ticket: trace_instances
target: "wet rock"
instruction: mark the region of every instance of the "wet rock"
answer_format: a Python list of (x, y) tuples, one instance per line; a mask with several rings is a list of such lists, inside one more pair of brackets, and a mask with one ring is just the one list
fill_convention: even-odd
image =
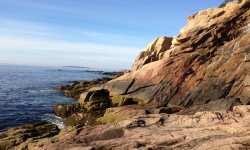
[(48, 124), (44, 122), (40, 122), (38, 123), (28, 124), (20, 126), (10, 128), (5, 132), (0, 133), (0, 149), (4, 150), (8, 150), (13, 148), (14, 147), (20, 145), (22, 142), (22, 146), (25, 147), (26, 147), (28, 143), (29, 143), (33, 140), (37, 140), (45, 138), (51, 137), (58, 134), (60, 130), (59, 130), (57, 126), (53, 124)]
[(67, 125), (90, 125), (97, 124), (96, 120), (104, 115), (106, 109), (110, 107), (110, 104), (109, 91), (105, 90), (106, 89), (103, 89), (99, 90), (82, 93), (80, 97), (79, 103), (75, 104), (62, 104), (56, 105), (54, 106), (54, 110), (55, 114), (64, 118), (64, 123)]
[(84, 107), (80, 107), (82, 106), (78, 103), (76, 104), (59, 104), (54, 106), (54, 111), (57, 116), (63, 117), (67, 117), (73, 114), (74, 113), (81, 112), (85, 111), (85, 108)]
[(102, 72), (102, 74), (107, 75), (112, 75), (114, 79), (115, 78), (116, 78), (123, 75), (126, 71), (122, 72), (117, 72), (113, 71), (115, 72)]
[(77, 81), (72, 83), (72, 84), (60, 86), (53, 88), (54, 90), (65, 91), (65, 95), (68, 97), (73, 98), (77, 100), (79, 100), (81, 94), (91, 88), (95, 86), (103, 84), (111, 80), (111, 78), (105, 77), (104, 77), (100, 79), (96, 79), (89, 81), (77, 82)]
[(96, 70), (85, 70), (82, 72), (92, 72), (100, 74), (104, 71)]

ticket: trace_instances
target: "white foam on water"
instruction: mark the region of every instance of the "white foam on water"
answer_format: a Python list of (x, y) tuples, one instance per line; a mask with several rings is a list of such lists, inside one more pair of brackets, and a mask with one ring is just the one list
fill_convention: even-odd
[(63, 123), (63, 119), (60, 117), (53, 114), (45, 114), (42, 118), (43, 120), (53, 124), (57, 125), (59, 129), (61, 129), (65, 127), (65, 124)]
[(40, 92), (49, 92), (54, 90), (49, 89), (47, 90), (37, 90)]
[(29, 90), (28, 93), (34, 93), (47, 92), (54, 91), (50, 89), (46, 90)]

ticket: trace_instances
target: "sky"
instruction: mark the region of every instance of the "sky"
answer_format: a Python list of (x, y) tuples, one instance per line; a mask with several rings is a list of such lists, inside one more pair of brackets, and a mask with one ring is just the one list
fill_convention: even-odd
[(157, 37), (178, 35), (181, 28), (187, 25), (187, 17), (201, 10), (214, 7), (218, 7), (222, 1), (214, 0), (182, 0), (184, 1), (150, 0), (21, 0), (0, 0), (0, 63), (39, 66), (78, 66), (94, 68), (111, 69), (130, 69), (137, 56), (147, 45)]

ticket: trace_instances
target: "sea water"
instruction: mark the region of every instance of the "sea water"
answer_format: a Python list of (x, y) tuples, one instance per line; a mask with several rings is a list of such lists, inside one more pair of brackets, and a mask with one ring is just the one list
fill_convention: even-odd
[(97, 78), (101, 78), (105, 76), (94, 72), (87, 72), (84, 70), (92, 70), (88, 68), (76, 67), (40, 67), (24, 66), (6, 65), (0, 64), (0, 132), (6, 130), (11, 127), (41, 121), (46, 121), (52, 123), (57, 124), (59, 128), (65, 127), (63, 123), (62, 124), (62, 119), (54, 114), (53, 109), (54, 105), (59, 104), (69, 104), (76, 103), (79, 101), (65, 97), (63, 91), (56, 91), (51, 88), (58, 86), (68, 84), (74, 81), (84, 81), (91, 80)]

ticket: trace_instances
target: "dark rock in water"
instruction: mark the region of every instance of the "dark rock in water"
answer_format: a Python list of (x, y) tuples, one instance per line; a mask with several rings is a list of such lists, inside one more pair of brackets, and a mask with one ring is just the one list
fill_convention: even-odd
[(78, 100), (80, 96), (80, 94), (84, 91), (88, 89), (82, 88), (76, 88), (65, 92), (65, 96), (70, 97), (68, 98), (72, 98)]
[(77, 66), (63, 66), (61, 67), (72, 68), (88, 68), (90, 67)]
[(85, 72), (92, 72), (100, 74), (104, 71), (96, 71), (86, 70), (82, 71)]
[(70, 82), (73, 84), (77, 84), (81, 82), (75, 81)]
[(76, 99), (77, 101), (80, 97), (80, 93), (81, 94), (91, 88), (95, 86), (103, 84), (113, 79), (106, 77), (104, 77), (100, 79), (96, 79), (89, 81), (85, 81), (81, 82), (73, 81), (74, 82), (68, 85), (59, 86), (52, 89), (62, 91), (66, 91), (65, 94), (67, 97)]
[[(0, 149), (3, 150), (7, 150), (11, 149), (15, 146), (17, 146), (21, 144), (22, 142), (23, 147), (26, 147), (30, 140), (37, 140), (45, 138), (51, 137), (58, 134), (60, 130), (59, 130), (57, 126), (53, 124), (49, 124), (44, 122), (40, 122), (38, 123), (28, 124), (20, 126), (10, 128), (5, 132), (0, 133)], [(27, 142), (26, 144), (24, 143)]]
[(124, 75), (124, 72), (102, 72), (102, 74), (107, 75), (112, 75), (114, 79), (115, 78), (116, 78), (120, 76)]

